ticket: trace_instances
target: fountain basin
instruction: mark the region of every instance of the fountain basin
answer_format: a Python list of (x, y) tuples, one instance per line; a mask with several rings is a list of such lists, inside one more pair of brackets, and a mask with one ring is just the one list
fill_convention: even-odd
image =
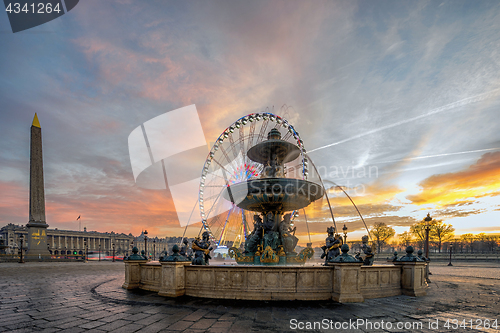
[(312, 202), (319, 199), (325, 194), (322, 186), (306, 180), (301, 179), (279, 178), (264, 178), (262, 179), (252, 179), (245, 182), (237, 183), (233, 184), (226, 188), (223, 194), (224, 199), (232, 202), (242, 209), (252, 211), (264, 213), (271, 211), (291, 211), (300, 209), (306, 207)]
[(192, 265), (188, 262), (151, 262), (130, 260), (124, 262), (126, 266), (125, 282), (122, 288), (129, 289), (138, 288), (157, 292), (161, 296), (177, 297), (183, 295), (206, 298), (253, 300), (333, 300), (339, 302), (361, 302), (365, 299), (399, 295), (422, 296), (426, 294), (427, 284), (424, 277), (426, 262), (408, 262), (385, 265), (363, 266), (359, 263), (335, 263), (330, 266), (248, 266), (226, 265)]

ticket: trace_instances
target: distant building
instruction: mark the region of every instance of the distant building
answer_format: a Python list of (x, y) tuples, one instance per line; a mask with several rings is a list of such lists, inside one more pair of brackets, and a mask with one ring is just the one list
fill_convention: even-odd
[[(115, 255), (127, 255), (131, 253), (132, 243), (134, 236), (121, 233), (108, 232), (104, 233), (93, 231), (87, 231), (85, 227), (83, 231), (61, 230), (56, 229), (47, 229), (47, 248), (51, 255), (73, 255), (76, 251), (77, 255), (85, 255), (85, 242), (87, 242), (87, 248), (89, 252), (99, 252), (111, 255), (113, 250), (113, 244), (115, 248)], [(10, 223), (0, 229), (0, 237), (4, 242), (4, 249), (0, 251), (5, 254), (17, 254), (20, 246), (20, 241), (19, 236), (22, 235), (27, 241), (28, 227), (17, 225)], [(23, 245), (24, 249), (28, 247), (25, 241)]]
[[(166, 253), (170, 253), (173, 245), (177, 244), (181, 247), (182, 237), (167, 237), (163, 238), (153, 237), (147, 237), (147, 245), (148, 251), (146, 251), (145, 246), (146, 245), (144, 231), (139, 236), (134, 238), (134, 242), (133, 246), (137, 247), (140, 253), (143, 250), (148, 253), (148, 256), (152, 258), (155, 257), (158, 259)], [(193, 239), (189, 239), (190, 241)]]

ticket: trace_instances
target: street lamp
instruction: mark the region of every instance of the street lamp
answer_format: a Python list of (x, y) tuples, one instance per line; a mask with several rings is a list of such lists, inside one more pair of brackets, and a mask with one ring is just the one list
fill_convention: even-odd
[(429, 240), (430, 222), (433, 220), (429, 213), (428, 213), (426, 218), (424, 218), (425, 224), (426, 237), (425, 240), (425, 257), (428, 258), (429, 256)]
[(19, 238), (20, 238), (21, 247), (20, 248), (21, 250), (19, 263), (24, 263), (23, 256), (23, 245), (24, 237), (22, 233)]
[(88, 256), (87, 243), (87, 239), (84, 239), (84, 243), (85, 257), (85, 261), (83, 262), (88, 262)]
[(347, 239), (347, 231), (348, 229), (344, 223), (343, 230), (342, 228), (344, 235), (344, 244), (347, 244), (346, 237)]
[(14, 257), (14, 252), (15, 254), (14, 247), (14, 241), (12, 236), (10, 236), (9, 241), (10, 249), (12, 257), (13, 260)]
[(99, 261), (101, 261), (101, 244), (99, 241)]
[(449, 263), (448, 266), (453, 266), (451, 261), (452, 257), (452, 252), (453, 246), (450, 242), (450, 249), (449, 253), (450, 253), (449, 259)]
[(115, 244), (113, 243), (112, 242), (113, 254), (112, 262), (115, 262)]
[(156, 237), (153, 241), (153, 260), (156, 260), (155, 246), (156, 242)]
[(149, 257), (147, 245), (147, 237), (148, 233), (146, 229), (144, 232), (145, 239), (144, 237), (145, 241), (145, 248), (146, 258), (148, 258)]

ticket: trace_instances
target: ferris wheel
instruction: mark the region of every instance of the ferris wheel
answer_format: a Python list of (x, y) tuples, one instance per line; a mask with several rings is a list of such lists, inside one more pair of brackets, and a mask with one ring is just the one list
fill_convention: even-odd
[[(199, 189), (199, 207), (203, 228), (209, 232), (211, 240), (218, 246), (224, 245), (230, 241), (234, 242), (232, 246), (237, 246), (246, 240), (247, 235), (252, 231), (252, 225), (253, 217), (256, 213), (239, 208), (233, 203), (224, 198), (223, 194), (230, 185), (252, 179), (259, 178), (265, 166), (251, 160), (247, 155), (247, 150), (266, 139), (269, 131), (275, 129), (281, 132), (281, 139), (297, 145), (300, 150), (299, 157), (285, 164), (284, 173), (286, 178), (306, 179), (308, 175), (308, 161), (303, 143), (298, 133), (290, 123), (284, 118), (269, 112), (261, 112), (247, 115), (237, 120), (223, 131), (213, 145), (203, 166)], [(292, 219), (297, 216), (299, 212), (293, 212)]]

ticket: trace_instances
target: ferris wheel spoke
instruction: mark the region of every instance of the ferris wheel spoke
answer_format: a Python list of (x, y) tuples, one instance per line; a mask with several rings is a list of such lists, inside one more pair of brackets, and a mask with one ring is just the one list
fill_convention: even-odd
[(259, 134), (257, 138), (256, 144), (261, 142), (263, 139), (265, 135), (267, 128), (268, 122), (269, 124), (269, 119), (265, 119), (263, 122), (262, 126), (260, 130)]
[[(213, 161), (221, 168), (223, 174), (224, 175), (224, 171), (225, 172), (229, 174), (231, 174), (231, 172), (230, 171), (225, 168), (227, 167), (225, 167), (216, 160)], [(225, 180), (225, 177), (223, 176), (223, 177), (220, 176), (214, 171), (213, 175), (216, 177), (220, 178)]]
[(241, 153), (243, 157), (243, 160), (245, 160), (246, 153), (245, 148), (245, 141), (244, 126), (241, 126), (239, 130), (239, 134), (240, 148)]
[(232, 151), (233, 151), (234, 158), (236, 159), (238, 156), (237, 150), (235, 148), (234, 150), (235, 144), (234, 139), (231, 132), (228, 134), (228, 138), (231, 144), (231, 146), (230, 146)]
[(227, 225), (229, 221), (229, 217), (232, 212), (233, 211), (235, 206), (233, 204), (233, 206), (228, 212), (226, 219), (224, 223), (224, 225), (222, 229), (219, 241), (218, 245), (219, 244), (220, 244), (223, 238), (224, 234), (226, 230)]
[(292, 134), (289, 130), (282, 139), (286, 141), (291, 138)]

